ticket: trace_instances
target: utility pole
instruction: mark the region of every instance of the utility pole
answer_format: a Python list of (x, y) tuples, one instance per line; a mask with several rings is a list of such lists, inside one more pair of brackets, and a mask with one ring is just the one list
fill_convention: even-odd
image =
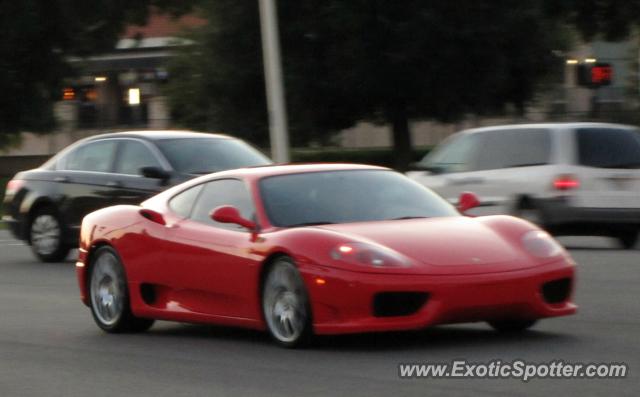
[(286, 107), (284, 92), (278, 29), (277, 14), (275, 0), (259, 0), (263, 54), (263, 60), (269, 121), (271, 152), (273, 160), (279, 163), (289, 162), (289, 144)]

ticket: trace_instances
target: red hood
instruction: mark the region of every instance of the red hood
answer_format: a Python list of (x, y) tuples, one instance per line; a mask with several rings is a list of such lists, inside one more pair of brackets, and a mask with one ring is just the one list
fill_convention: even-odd
[(474, 274), (523, 269), (537, 264), (511, 242), (502, 236), (489, 225), (476, 219), (463, 217), (419, 219), (327, 225), (323, 225), (318, 228), (337, 232), (356, 241), (367, 241), (376, 243), (394, 250), (421, 265), (417, 268), (413, 268), (411, 272), (434, 274)]

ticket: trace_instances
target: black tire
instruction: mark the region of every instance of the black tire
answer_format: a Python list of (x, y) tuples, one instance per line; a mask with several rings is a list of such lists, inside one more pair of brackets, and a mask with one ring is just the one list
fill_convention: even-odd
[(262, 306), (264, 319), (268, 330), (273, 340), (280, 345), (287, 348), (294, 348), (306, 346), (310, 343), (313, 335), (311, 309), (307, 291), (301, 276), (292, 259), (286, 256), (281, 256), (270, 266), (263, 281), (262, 288)]
[(92, 256), (87, 283), (88, 287), (91, 312), (95, 322), (101, 329), (109, 333), (141, 332), (150, 328), (155, 323), (153, 319), (140, 318), (133, 315), (130, 309), (130, 303), (126, 277), (122, 263), (116, 251), (112, 247), (105, 246), (99, 248)]
[(544, 220), (543, 215), (541, 210), (534, 205), (530, 200), (520, 200), (513, 212), (514, 216), (524, 219), (540, 227), (544, 227)]
[(497, 331), (504, 333), (517, 333), (522, 332), (530, 328), (536, 324), (538, 320), (500, 320), (496, 321), (488, 321), (489, 325)]
[(33, 252), (40, 261), (49, 263), (63, 261), (67, 256), (72, 247), (64, 242), (64, 235), (67, 228), (62, 222), (55, 208), (51, 206), (37, 208), (29, 218), (29, 242)]
[(639, 234), (638, 231), (630, 231), (632, 232), (627, 232), (618, 236), (618, 240), (621, 246), (625, 249), (633, 249), (636, 245), (638, 241)]

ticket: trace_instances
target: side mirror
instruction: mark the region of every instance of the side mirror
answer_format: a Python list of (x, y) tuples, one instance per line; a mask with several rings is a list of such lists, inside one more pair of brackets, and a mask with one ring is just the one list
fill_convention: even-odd
[(225, 205), (216, 208), (212, 211), (210, 215), (213, 220), (217, 222), (224, 223), (231, 223), (239, 225), (248, 229), (252, 231), (256, 228), (256, 223), (248, 219), (242, 217), (237, 208), (233, 206), (229, 205)]
[(140, 174), (145, 177), (148, 178), (166, 180), (170, 178), (170, 173), (162, 168), (154, 166), (148, 166), (140, 168)]
[(479, 206), (480, 202), (478, 198), (474, 193), (470, 192), (464, 192), (460, 194), (458, 202), (458, 208), (459, 212), (464, 213), (469, 210), (478, 206)]

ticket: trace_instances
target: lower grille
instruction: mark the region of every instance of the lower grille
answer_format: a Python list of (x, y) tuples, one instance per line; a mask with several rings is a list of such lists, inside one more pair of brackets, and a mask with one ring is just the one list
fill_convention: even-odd
[(406, 316), (416, 313), (427, 301), (429, 297), (429, 294), (424, 292), (383, 292), (375, 295), (373, 301), (373, 316), (378, 317)]
[(544, 283), (541, 288), (542, 294), (545, 301), (552, 304), (565, 302), (569, 297), (571, 290), (571, 286), (572, 282), (571, 278), (563, 278)]

